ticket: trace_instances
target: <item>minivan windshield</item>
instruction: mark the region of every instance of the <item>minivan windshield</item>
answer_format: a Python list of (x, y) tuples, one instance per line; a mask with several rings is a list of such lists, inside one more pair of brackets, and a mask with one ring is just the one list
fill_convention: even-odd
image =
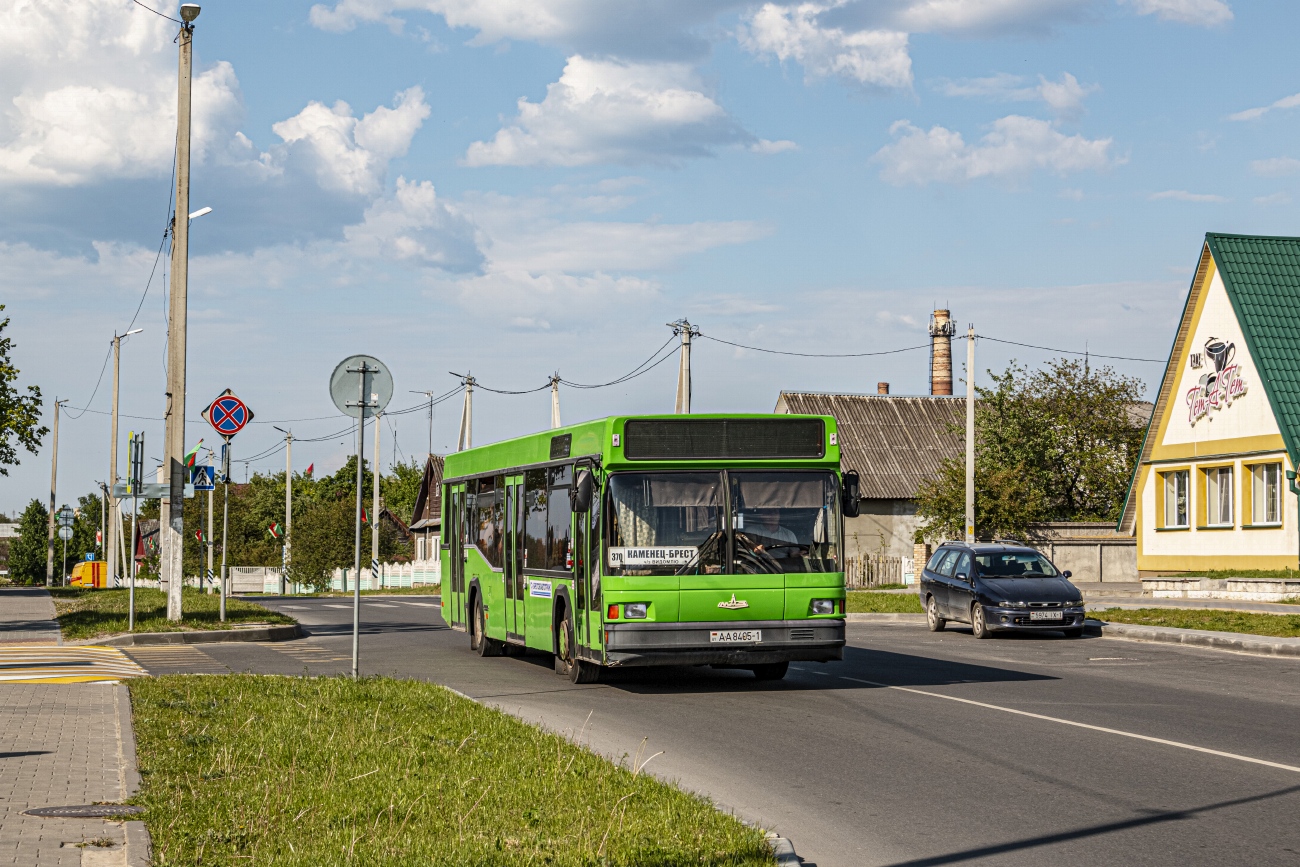
[(1044, 557), (1036, 552), (1013, 552), (977, 553), (975, 557), (980, 576), (987, 578), (1030, 578), (1053, 577), (1059, 574), (1055, 567)]
[(840, 525), (838, 483), (834, 473), (819, 471), (718, 471), (706, 472), (618, 473), (611, 476), (606, 487), (609, 531), (607, 565), (613, 574), (634, 575), (795, 573), (842, 571), (839, 552)]

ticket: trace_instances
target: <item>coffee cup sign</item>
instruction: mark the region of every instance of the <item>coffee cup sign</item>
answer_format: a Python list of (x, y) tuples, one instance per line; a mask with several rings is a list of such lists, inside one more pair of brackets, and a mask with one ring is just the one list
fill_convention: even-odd
[(1189, 424), (1194, 425), (1212, 411), (1222, 410), (1247, 392), (1247, 383), (1241, 375), (1241, 366), (1235, 363), (1235, 344), (1212, 336), (1205, 341), (1202, 353), (1196, 353), (1188, 360), (1192, 369), (1202, 369), (1206, 360), (1213, 364), (1214, 370), (1201, 375), (1196, 386), (1187, 391), (1186, 396), (1189, 413)]

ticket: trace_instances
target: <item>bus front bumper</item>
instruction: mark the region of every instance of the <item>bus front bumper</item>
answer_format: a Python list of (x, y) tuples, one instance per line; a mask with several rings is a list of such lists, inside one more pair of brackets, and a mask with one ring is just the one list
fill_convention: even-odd
[[(790, 661), (829, 661), (842, 659), (845, 642), (845, 622), (839, 619), (790, 620), (671, 623), (638, 622), (606, 623), (605, 664), (612, 666), (697, 665), (704, 664), (745, 666)], [(738, 633), (757, 633), (757, 640), (730, 640)]]

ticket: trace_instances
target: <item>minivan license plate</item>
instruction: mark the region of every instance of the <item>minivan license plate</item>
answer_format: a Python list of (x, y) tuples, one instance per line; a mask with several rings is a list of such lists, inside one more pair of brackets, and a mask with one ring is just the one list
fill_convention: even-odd
[(726, 643), (761, 642), (761, 630), (720, 630), (710, 632), (710, 641), (714, 643)]
[(1062, 619), (1062, 611), (1032, 611), (1030, 614), (1030, 620), (1058, 620)]

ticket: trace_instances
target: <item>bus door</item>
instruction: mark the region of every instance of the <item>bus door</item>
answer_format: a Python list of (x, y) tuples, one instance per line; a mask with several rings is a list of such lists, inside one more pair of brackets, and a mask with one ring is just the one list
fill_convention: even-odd
[(461, 483), (449, 487), (449, 496), (445, 511), (445, 523), (441, 528), (443, 540), (442, 548), (444, 555), (446, 585), (440, 589), (448, 596), (442, 609), (451, 626), (463, 626), (466, 622), (466, 607), (464, 573), (465, 557), (464, 553), (465, 485)]
[(599, 484), (590, 512), (574, 514), (574, 548), (575, 554), (574, 595), (576, 640), (578, 646), (599, 647), (600, 611), (598, 576), (600, 556), (599, 518), (600, 509)]
[(525, 635), (526, 614), (525, 607), (527, 595), (525, 591), (526, 583), (523, 571), (524, 519), (523, 475), (506, 477), (504, 500), (504, 548), (503, 557), (507, 638), (523, 643)]

